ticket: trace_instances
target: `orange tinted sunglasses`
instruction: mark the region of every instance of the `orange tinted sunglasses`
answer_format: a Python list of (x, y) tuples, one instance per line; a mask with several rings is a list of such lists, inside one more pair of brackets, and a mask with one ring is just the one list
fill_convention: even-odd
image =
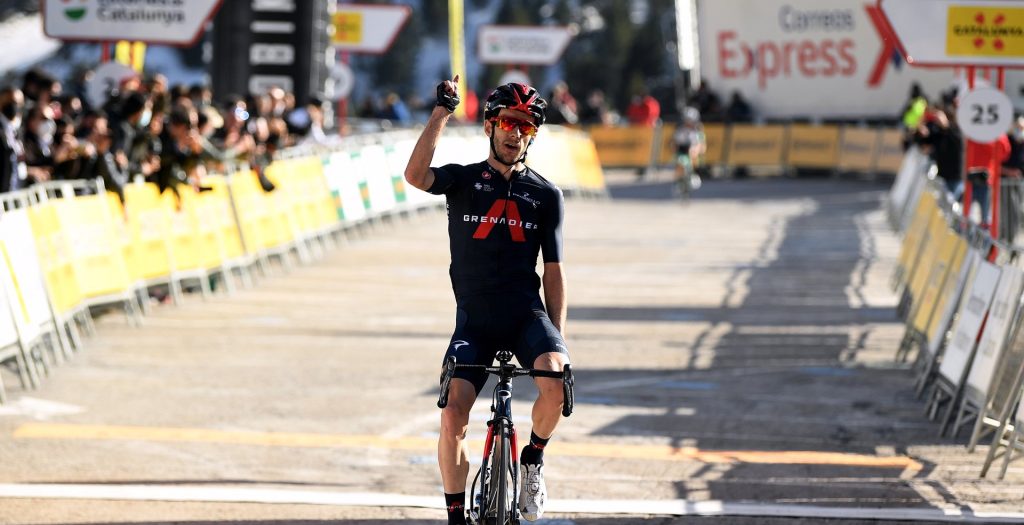
[(532, 123), (524, 120), (508, 117), (497, 117), (491, 119), (491, 122), (498, 126), (498, 128), (505, 132), (510, 133), (516, 128), (518, 128), (521, 135), (532, 137), (536, 136), (538, 131), (538, 127)]

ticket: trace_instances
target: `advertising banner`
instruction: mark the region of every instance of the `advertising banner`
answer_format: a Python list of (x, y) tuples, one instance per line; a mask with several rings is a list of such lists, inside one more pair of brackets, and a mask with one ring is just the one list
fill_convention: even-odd
[(748, 125), (736, 125), (731, 128), (728, 153), (728, 162), (732, 165), (781, 165), (785, 142), (786, 127), (781, 125), (756, 126)]
[(837, 165), (840, 130), (838, 126), (830, 125), (821, 126), (799, 125), (793, 125), (790, 129), (786, 158), (787, 156), (789, 166), (800, 168), (833, 168)]
[(1001, 356), (1012, 326), (1011, 321), (1020, 302), (1022, 280), (1024, 280), (1024, 274), (1019, 268), (1012, 266), (1004, 266), (1002, 272), (995, 296), (978, 347), (976, 358), (967, 379), (967, 384), (982, 394), (988, 393)]
[(888, 37), (884, 18), (875, 1), (825, 0), (796, 0), (768, 2), (761, 0), (716, 0), (699, 2), (700, 54), (701, 72), (711, 89), (727, 103), (732, 92), (737, 91), (750, 101), (756, 114), (768, 118), (790, 118), (801, 117), (838, 118), (897, 117), (907, 98), (911, 84), (917, 81), (931, 98), (951, 85), (953, 75), (950, 70), (912, 68), (899, 56), (894, 39)]
[(951, 338), (939, 368), (940, 374), (955, 384), (959, 382), (966, 367), (970, 366), (973, 355), (974, 346), (991, 303), (1001, 272), (1000, 267), (983, 261), (978, 267), (968, 294), (963, 298), (960, 315), (953, 330)]
[(879, 134), (875, 129), (847, 127), (843, 129), (839, 150), (839, 157), (838, 168), (842, 171), (851, 171), (870, 172), (874, 167), (878, 149)]

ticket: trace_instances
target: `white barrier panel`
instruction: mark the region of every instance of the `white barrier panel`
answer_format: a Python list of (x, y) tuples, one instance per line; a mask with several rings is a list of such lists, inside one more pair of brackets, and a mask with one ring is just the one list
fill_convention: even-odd
[[(389, 162), (393, 164), (399, 164), (404, 178), (404, 169), (408, 164), (413, 149), (415, 145), (415, 139), (405, 139), (397, 142), (392, 146), (392, 150), (389, 156)], [(406, 202), (413, 206), (423, 203), (430, 202), (444, 201), (444, 196), (435, 196), (417, 189), (406, 183), (405, 186), (405, 192)]]
[(1007, 266), (1003, 268), (989, 315), (980, 340), (976, 357), (967, 379), (967, 385), (976, 390), (983, 396), (987, 397), (1008, 336), (1012, 325), (1011, 321), (1021, 297), (1021, 287), (1024, 282), (1024, 271), (1014, 266)]
[(26, 209), (6, 211), (0, 218), (0, 239), (4, 248), (2, 253), (4, 261), (9, 268), (10, 279), (7, 283), (12, 298), (17, 299), (17, 304), (12, 304), (12, 312), (23, 337), (27, 341), (34, 340), (41, 332), (44, 326), (52, 322), (53, 316), (44, 282), (37, 249)]
[[(18, 343), (19, 339), (18, 329), (16, 325), (9, 306), (10, 302), (8, 286), (2, 281), (8, 281), (4, 278), (0, 283), (0, 349), (13, 345)], [(0, 271), (9, 275), (10, 271), (5, 261), (0, 257)]]
[(959, 317), (954, 328), (951, 340), (947, 348), (939, 369), (940, 374), (954, 384), (959, 384), (965, 369), (970, 363), (972, 352), (986, 314), (989, 309), (1001, 272), (1000, 267), (985, 261), (978, 266), (968, 295), (963, 298)]
[(914, 179), (918, 177), (923, 165), (929, 161), (920, 151), (917, 146), (912, 146), (905, 154), (889, 195), (892, 209), (897, 212), (903, 210), (911, 194), (911, 190), (914, 183)]
[(358, 179), (350, 153), (346, 151), (333, 153), (329, 158), (329, 162), (325, 169), (325, 175), (327, 176), (329, 188), (340, 206), (342, 218), (345, 222), (353, 222), (363, 220), (367, 215), (367, 210), (362, 197)]
[(954, 281), (946, 281), (952, 286), (947, 286), (941, 293), (949, 299), (944, 303), (944, 309), (939, 314), (939, 321), (928, 336), (928, 350), (931, 355), (936, 355), (943, 340), (943, 336), (948, 329), (959, 304), (956, 299), (962, 297), (966, 282), (973, 269), (977, 268), (982, 260), (982, 254), (975, 248), (969, 248), (966, 256)]
[(363, 147), (358, 156), (353, 157), (357, 170), (365, 177), (370, 205), (370, 210), (373, 215), (380, 215), (393, 210), (396, 206), (395, 192), (388, 169), (387, 158), (384, 147), (380, 145), (369, 145)]

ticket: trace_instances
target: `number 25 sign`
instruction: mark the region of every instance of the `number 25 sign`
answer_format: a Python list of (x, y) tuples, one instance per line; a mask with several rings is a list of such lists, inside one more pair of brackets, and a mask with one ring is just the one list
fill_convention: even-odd
[(1013, 117), (1013, 108), (1009, 99), (1002, 91), (989, 87), (980, 87), (969, 92), (960, 99), (956, 115), (960, 127), (966, 137), (978, 143), (991, 143), (1009, 130)]

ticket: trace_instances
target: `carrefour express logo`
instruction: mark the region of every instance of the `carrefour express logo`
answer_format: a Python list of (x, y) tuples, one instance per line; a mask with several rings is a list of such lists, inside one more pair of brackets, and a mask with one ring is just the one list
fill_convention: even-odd
[(86, 3), (87, 5), (87, 0), (62, 0), (64, 16), (71, 21), (78, 21), (82, 19), (87, 12)]

